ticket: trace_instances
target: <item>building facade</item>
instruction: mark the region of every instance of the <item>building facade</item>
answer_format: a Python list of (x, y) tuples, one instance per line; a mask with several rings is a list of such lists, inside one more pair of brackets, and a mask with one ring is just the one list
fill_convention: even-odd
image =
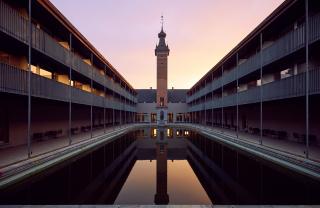
[(56, 140), (63, 140), (63, 146), (76, 140), (83, 136), (89, 138), (105, 132), (107, 127), (130, 123), (134, 122), (134, 118), (137, 100), (135, 90), (121, 75), (68, 20), (47, 0), (17, 1), (0, 0), (0, 117), (0, 145), (9, 147), (22, 146), (25, 151), (27, 144), (29, 156), (36, 151), (35, 146), (39, 141)]
[[(153, 89), (137, 89), (137, 96), (136, 119), (135, 119), (137, 123), (145, 123), (158, 124), (158, 113), (159, 109), (156, 102), (156, 96), (157, 90)], [(177, 123), (188, 122), (189, 120), (187, 109), (186, 97), (187, 89), (168, 89), (167, 91), (168, 97), (168, 101), (166, 110), (167, 112), (166, 119), (166, 123), (169, 125), (173, 123)]]
[[(168, 58), (170, 50), (165, 41), (166, 35), (162, 27), (158, 35), (159, 41), (155, 49), (157, 60), (157, 89), (134, 89), (125, 79), (65, 17), (47, 0), (14, 1), (0, 0), (0, 148), (0, 154), (14, 147), (20, 147), (19, 151), (27, 155), (38, 154), (69, 145), (75, 142), (105, 134), (107, 130), (113, 127), (136, 122), (163, 125), (175, 123), (191, 123), (209, 127), (231, 136), (305, 157), (320, 160), (320, 36), (320, 2), (316, 0), (286, 0), (193, 86), (189, 89), (168, 89)], [(49, 147), (44, 150), (37, 149), (41, 146)], [(50, 145), (43, 145), (50, 140)]]
[(138, 89), (137, 92), (138, 102), (137, 107), (136, 122), (141, 123), (150, 123), (154, 124), (163, 125), (179, 122), (184, 122), (188, 120), (187, 112), (186, 95), (187, 90), (183, 89), (168, 89), (167, 83), (168, 81), (168, 64), (169, 48), (165, 41), (166, 35), (164, 31), (162, 26), (159, 35), (158, 33), (159, 43), (156, 45), (155, 54), (157, 57), (157, 89)]
[(319, 154), (320, 138), (320, 60), (320, 2), (316, 0), (288, 0), (283, 3), (232, 50), (190, 89), (187, 94), (188, 111), (191, 115), (191, 122), (212, 127), (241, 139), (249, 140), (256, 143), (272, 147), (309, 158), (320, 158)]

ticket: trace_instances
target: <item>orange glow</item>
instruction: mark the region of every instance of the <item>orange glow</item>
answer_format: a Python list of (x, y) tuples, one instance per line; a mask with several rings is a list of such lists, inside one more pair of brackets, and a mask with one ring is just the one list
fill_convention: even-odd
[[(156, 58), (154, 54), (155, 45), (159, 41), (157, 36), (160, 31), (160, 15), (164, 14), (164, 29), (167, 34), (166, 39), (170, 49), (170, 54), (168, 58), (168, 88), (189, 88), (193, 85), (224, 56), (273, 11), (284, 0), (214, 0), (178, 0), (174, 1), (170, 0), (155, 1), (145, 0), (134, 2), (127, 2), (115, 0), (103, 1), (95, 1), (90, 5), (85, 1), (77, 1), (76, 6), (73, 1), (51, 0), (57, 7), (93, 44), (128, 81), (136, 88), (143, 88), (156, 87)], [(109, 12), (105, 12), (105, 8), (113, 8)]]

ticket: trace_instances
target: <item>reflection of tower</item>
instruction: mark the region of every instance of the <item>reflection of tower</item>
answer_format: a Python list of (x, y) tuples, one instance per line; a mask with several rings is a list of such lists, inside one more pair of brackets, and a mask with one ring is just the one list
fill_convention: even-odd
[(165, 129), (160, 128), (156, 144), (156, 153), (157, 167), (156, 165), (157, 170), (156, 191), (155, 198), (154, 200), (155, 204), (168, 204), (169, 202), (169, 196), (167, 192), (167, 145), (167, 140), (165, 132)]
[(166, 123), (167, 117), (167, 105), (168, 101), (167, 90), (167, 58), (169, 54), (169, 50), (168, 46), (165, 41), (166, 35), (166, 34), (163, 30), (163, 17), (161, 17), (162, 19), (162, 24), (161, 31), (158, 35), (159, 39), (159, 43), (156, 47), (155, 52), (156, 57), (157, 55), (157, 105), (158, 111), (157, 116), (158, 124), (162, 124)]

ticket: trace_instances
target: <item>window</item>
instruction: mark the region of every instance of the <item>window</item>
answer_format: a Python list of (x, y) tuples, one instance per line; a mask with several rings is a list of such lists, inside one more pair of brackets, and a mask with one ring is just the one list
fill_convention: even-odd
[(168, 113), (168, 122), (171, 123), (173, 122), (173, 113)]
[(151, 138), (153, 138), (157, 137), (157, 129), (156, 128), (152, 128), (151, 131)]
[(151, 113), (151, 121), (152, 123), (156, 123), (157, 118), (157, 114), (155, 113)]
[(164, 105), (164, 97), (160, 97), (160, 106), (163, 107)]
[(0, 62), (2, 63), (9, 64), (10, 63), (10, 59), (9, 55), (5, 54), (0, 54)]

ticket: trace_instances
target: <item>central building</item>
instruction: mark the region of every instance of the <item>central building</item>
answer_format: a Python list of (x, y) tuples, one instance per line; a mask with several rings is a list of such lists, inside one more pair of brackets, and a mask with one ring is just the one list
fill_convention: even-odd
[[(135, 119), (136, 122), (145, 123), (150, 123), (162, 126), (167, 124), (179, 122), (183, 122), (189, 119), (187, 112), (186, 96), (187, 89), (173, 89), (175, 88), (168, 89), (168, 58), (170, 50), (166, 42), (166, 34), (163, 29), (163, 23), (161, 29), (161, 30), (158, 34), (159, 41), (156, 45), (155, 51), (155, 55), (157, 59), (156, 70), (157, 70), (156, 77), (157, 82), (156, 85), (156, 89), (137, 89), (137, 97), (138, 101), (137, 106), (137, 111)], [(161, 17), (162, 23), (164, 18)]]
[(168, 123), (167, 122), (168, 102), (167, 80), (168, 74), (168, 64), (169, 48), (165, 41), (166, 35), (167, 34), (163, 31), (163, 27), (162, 25), (160, 33), (158, 35), (159, 40), (159, 44), (157, 46), (156, 44), (155, 54), (157, 57), (157, 89), (156, 93), (157, 113), (157, 122), (159, 125)]

